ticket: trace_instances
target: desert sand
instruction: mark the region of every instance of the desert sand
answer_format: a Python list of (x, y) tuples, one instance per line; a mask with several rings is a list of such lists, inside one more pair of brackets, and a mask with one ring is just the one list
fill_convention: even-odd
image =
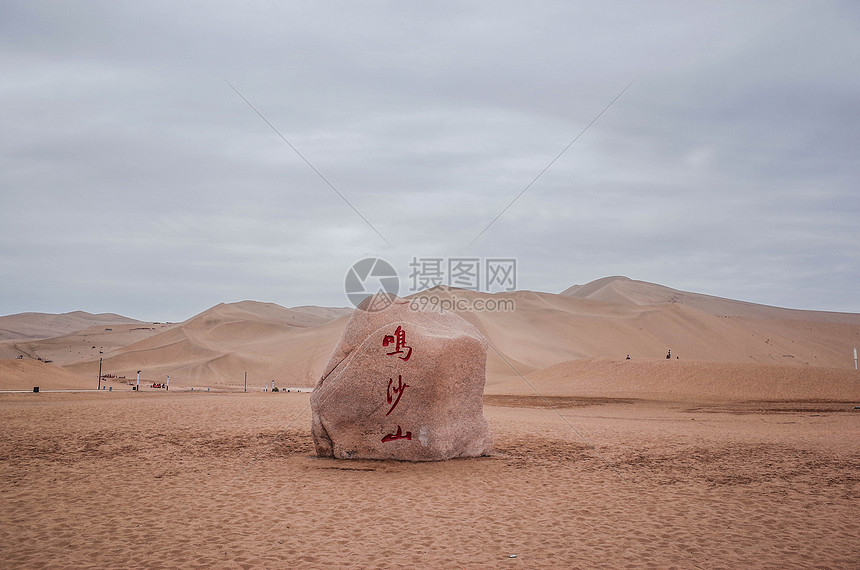
[[(796, 567), (860, 567), (860, 382), (850, 350), (860, 343), (860, 315), (790, 310), (704, 296), (622, 278), (608, 278), (553, 294), (523, 291), (496, 295), (435, 290), (437, 298), (511, 299), (517, 311), (460, 313), (490, 340), (484, 410), (496, 442), (489, 457), (429, 463), (321, 459), (314, 457), (308, 393), (261, 391), (273, 379), (282, 387), (313, 387), (351, 311), (316, 307), (288, 308), (250, 301), (218, 305), (182, 323), (143, 323), (109, 315), (13, 315), (0, 322), (0, 421), (0, 539), (3, 567), (206, 567), (677, 567), (681, 568)], [(100, 357), (105, 373), (128, 378), (105, 380), (114, 391), (95, 391)], [(142, 370), (142, 393), (130, 391), (136, 370)], [(148, 388), (171, 374), (171, 391)]]
[(313, 454), (307, 393), (208, 393), (175, 393), (0, 394), (2, 483), (0, 530), (4, 567), (185, 567), (192, 566), (269, 567), (697, 567), (856, 567), (860, 558), (860, 425), (852, 404), (795, 402), (696, 405), (656, 401), (570, 398), (552, 400), (555, 410), (530, 397), (489, 396), (484, 408), (497, 442), (491, 457), (434, 463), (317, 459)]

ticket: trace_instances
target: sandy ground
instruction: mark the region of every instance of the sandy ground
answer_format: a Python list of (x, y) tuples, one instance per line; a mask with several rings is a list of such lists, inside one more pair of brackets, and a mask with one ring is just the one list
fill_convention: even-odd
[(596, 567), (617, 568), (860, 567), (860, 412), (853, 403), (796, 401), (701, 404), (612, 399), (554, 398), (554, 411), (532, 396), (487, 396), (485, 411), (497, 441), (493, 457), (428, 464), (325, 460), (313, 457), (307, 394), (91, 393), (0, 394), (0, 538), (2, 567), (395, 567)]

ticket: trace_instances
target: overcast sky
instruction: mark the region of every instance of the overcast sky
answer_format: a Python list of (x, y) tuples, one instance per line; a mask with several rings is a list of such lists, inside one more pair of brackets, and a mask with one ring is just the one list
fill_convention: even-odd
[[(343, 280), (352, 262), (374, 254), (390, 261), (401, 274), (407, 294), (409, 260), (416, 257), (516, 257), (519, 288), (554, 292), (607, 275), (624, 275), (681, 289), (786, 307), (860, 312), (860, 4), (816, 2), (281, 2), (2, 2), (0, 9), (0, 312), (113, 312), (148, 320), (182, 320), (217, 303), (251, 299), (290, 306), (308, 304), (347, 306)], [(475, 243), (467, 246), (631, 81), (632, 85)], [(224, 81), (229, 81), (394, 247), (390, 247)]]

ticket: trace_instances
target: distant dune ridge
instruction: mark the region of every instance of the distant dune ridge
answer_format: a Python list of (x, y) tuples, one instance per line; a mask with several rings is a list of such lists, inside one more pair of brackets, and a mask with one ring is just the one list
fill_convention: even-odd
[(612, 303), (643, 305), (656, 305), (670, 303), (677, 303), (718, 316), (739, 316), (777, 319), (840, 322), (857, 325), (858, 314), (801, 310), (782, 308), (694, 293), (677, 290), (664, 286), (619, 276), (613, 276), (596, 280), (584, 285), (575, 285), (561, 292), (562, 296), (585, 298)]
[[(417, 294), (439, 298), (513, 300), (515, 311), (459, 312), (489, 339), (487, 394), (526, 394), (533, 391), (524, 378), (543, 392), (559, 395), (596, 395), (602, 392), (642, 397), (769, 399), (794, 398), (859, 399), (860, 378), (854, 374), (852, 348), (860, 345), (860, 314), (784, 309), (681, 291), (624, 277), (607, 277), (554, 294), (526, 291), (491, 294), (440, 288)], [(91, 315), (79, 312), (62, 315), (25, 314), (0, 317), (0, 358), (32, 360), (42, 358), (80, 378), (83, 386), (92, 388), (97, 379), (99, 358), (104, 358), (103, 373), (132, 378), (139, 369), (146, 384), (165, 381), (169, 373), (172, 386), (240, 387), (247, 371), (249, 386), (256, 389), (273, 380), (280, 386), (314, 386), (343, 329), (352, 309), (315, 307), (286, 308), (275, 304), (245, 301), (218, 305), (178, 324), (149, 324), (116, 315)], [(0, 389), (21, 385), (17, 378), (22, 372), (0, 367)], [(672, 361), (664, 359), (671, 348)]]
[[(130, 376), (140, 368), (148, 382), (164, 382), (169, 374), (175, 386), (209, 386), (242, 385), (246, 370), (252, 386), (260, 386), (273, 380), (282, 386), (312, 386), (336, 343), (351, 311), (347, 309), (308, 307), (285, 308), (275, 304), (244, 301), (238, 303), (217, 305), (177, 325), (169, 327), (105, 354), (103, 368), (116, 374)], [(93, 375), (95, 360), (66, 363), (66, 368), (80, 374)]]
[(22, 313), (0, 317), (0, 341), (12, 339), (31, 339), (49, 338), (99, 325), (126, 324), (140, 324), (140, 321), (112, 313), (94, 314), (78, 311), (60, 314)]

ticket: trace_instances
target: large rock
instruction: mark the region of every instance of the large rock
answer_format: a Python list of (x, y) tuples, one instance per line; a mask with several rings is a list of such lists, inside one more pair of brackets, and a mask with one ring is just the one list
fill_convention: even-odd
[(378, 311), (356, 309), (311, 397), (313, 438), (318, 455), (346, 459), (353, 458), (425, 461), (487, 455), (492, 449), (492, 438), (483, 410), (487, 343), (477, 329), (456, 314), (412, 310), (407, 300), (396, 298), (388, 308)]

